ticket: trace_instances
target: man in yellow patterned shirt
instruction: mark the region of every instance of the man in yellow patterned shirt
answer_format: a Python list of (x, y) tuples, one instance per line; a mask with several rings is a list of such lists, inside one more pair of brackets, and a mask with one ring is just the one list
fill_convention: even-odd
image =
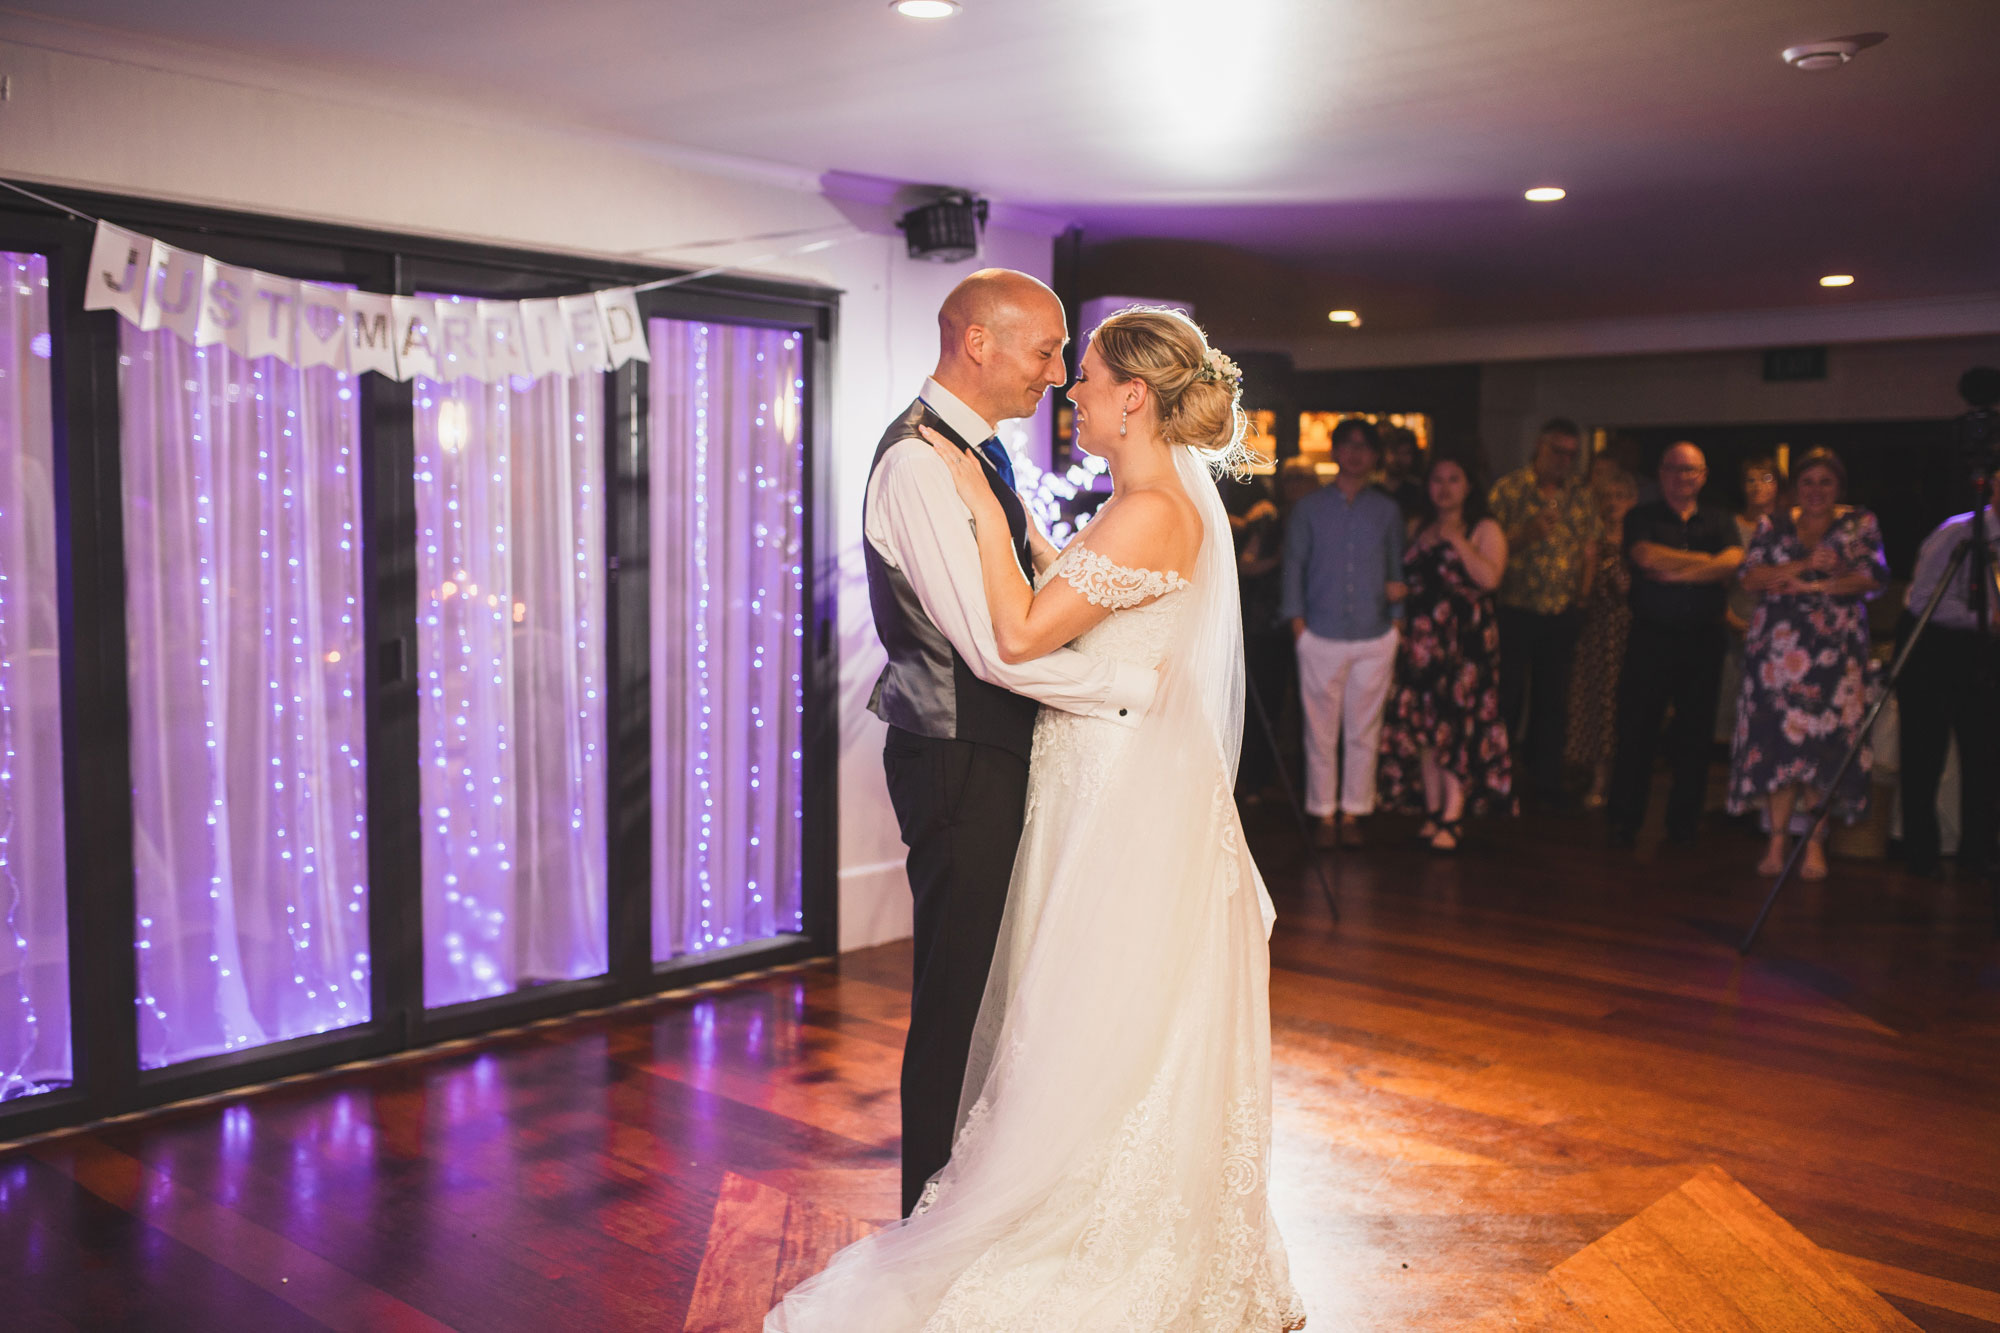
[(1516, 743), (1516, 772), (1525, 775), (1534, 798), (1551, 807), (1562, 804), (1562, 755), (1568, 716), (1567, 695), (1583, 605), (1597, 564), (1600, 535), (1596, 506), (1579, 473), (1582, 434), (1573, 421), (1556, 417), (1542, 426), (1532, 464), (1503, 476), (1492, 488), (1489, 507), (1507, 537), (1508, 559), (1498, 597), (1501, 644), (1501, 709)]

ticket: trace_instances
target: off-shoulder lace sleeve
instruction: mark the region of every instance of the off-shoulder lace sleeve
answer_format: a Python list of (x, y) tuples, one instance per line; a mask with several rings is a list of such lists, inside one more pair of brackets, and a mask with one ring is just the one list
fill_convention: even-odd
[(1135, 569), (1120, 565), (1079, 542), (1064, 550), (1057, 572), (1077, 592), (1093, 604), (1115, 610), (1130, 608), (1187, 586), (1189, 582), (1177, 572)]

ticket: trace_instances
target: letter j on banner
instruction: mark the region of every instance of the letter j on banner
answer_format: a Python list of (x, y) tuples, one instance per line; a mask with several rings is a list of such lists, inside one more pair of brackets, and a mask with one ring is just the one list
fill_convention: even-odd
[(84, 310), (111, 309), (136, 326), (142, 323), (146, 293), (153, 270), (153, 240), (100, 221), (96, 228), (84, 298)]

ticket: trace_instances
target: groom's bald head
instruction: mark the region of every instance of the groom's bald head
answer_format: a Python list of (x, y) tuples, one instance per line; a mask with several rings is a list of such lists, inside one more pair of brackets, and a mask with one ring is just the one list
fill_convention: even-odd
[(1063, 306), (1050, 288), (1028, 274), (999, 267), (979, 270), (958, 283), (939, 309), (940, 353), (936, 380), (992, 423), (1032, 414), (1048, 387), (1061, 385), (1068, 378), (1061, 354), (1067, 338)]
[(939, 310), (941, 351), (948, 354), (972, 327), (983, 327), (996, 332), (1009, 329), (1036, 314), (1053, 313), (1059, 322), (1063, 308), (1051, 289), (1028, 274), (1004, 268), (981, 269), (962, 280), (949, 294)]

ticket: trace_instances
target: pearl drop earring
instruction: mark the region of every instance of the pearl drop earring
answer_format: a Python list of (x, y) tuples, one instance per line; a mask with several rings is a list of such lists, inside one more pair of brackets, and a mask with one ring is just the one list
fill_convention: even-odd
[(1119, 434), (1122, 437), (1126, 436), (1129, 418), (1129, 409), (1126, 409), (1121, 412), (1121, 422)]

